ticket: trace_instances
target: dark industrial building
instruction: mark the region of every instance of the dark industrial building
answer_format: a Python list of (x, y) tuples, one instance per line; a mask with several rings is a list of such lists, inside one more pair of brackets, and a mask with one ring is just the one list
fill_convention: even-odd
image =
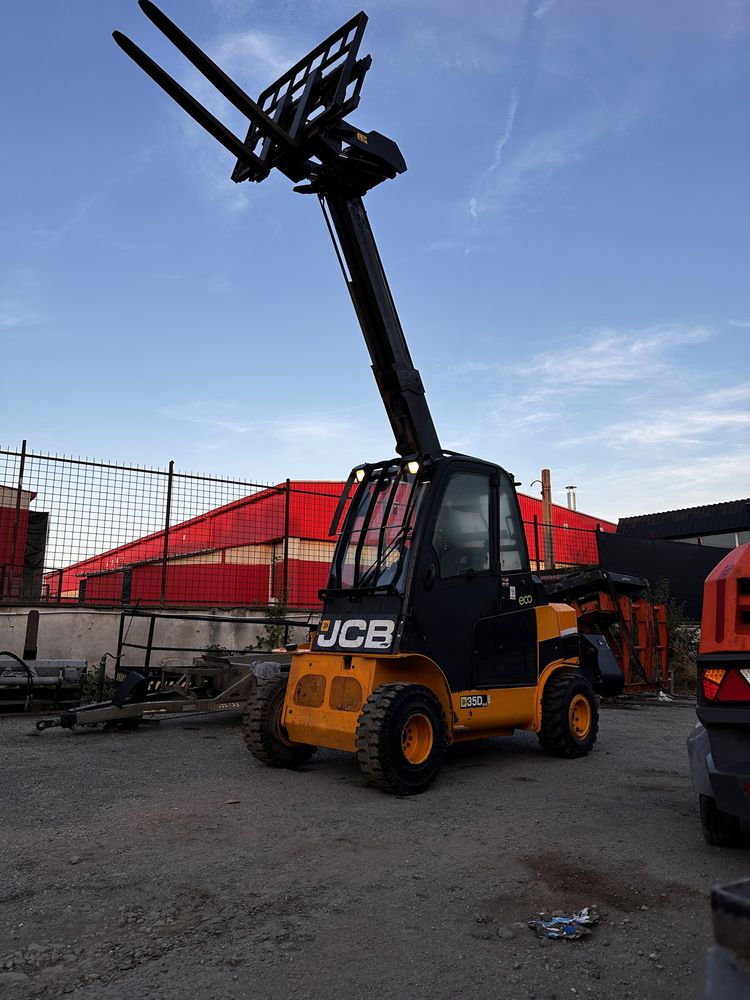
[(731, 549), (750, 540), (750, 498), (715, 504), (623, 518), (619, 520), (617, 533), (633, 537), (670, 540)]
[(697, 621), (701, 618), (703, 586), (706, 577), (727, 552), (739, 545), (750, 541), (750, 498), (733, 501), (623, 518), (619, 520), (616, 533), (600, 539), (600, 560), (603, 567), (646, 577), (655, 585), (660, 579), (668, 583), (670, 596), (683, 605), (688, 616)]

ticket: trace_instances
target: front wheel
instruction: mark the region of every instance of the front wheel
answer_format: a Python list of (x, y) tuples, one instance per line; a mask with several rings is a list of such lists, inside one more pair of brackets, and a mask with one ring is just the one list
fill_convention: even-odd
[(425, 791), (434, 780), (441, 766), (447, 742), (445, 717), (441, 703), (432, 691), (422, 685), (402, 683), (380, 685), (368, 698), (361, 712), (356, 733), (357, 762), (370, 783), (386, 791), (402, 796), (417, 794)]
[(272, 767), (285, 768), (299, 767), (310, 759), (315, 752), (316, 747), (291, 741), (281, 721), (287, 685), (287, 676), (279, 675), (268, 680), (259, 681), (255, 692), (248, 701), (248, 705), (242, 721), (242, 732), (246, 745), (256, 759)]
[(700, 793), (699, 798), (699, 807), (702, 831), (705, 839), (708, 843), (717, 846), (740, 846), (743, 840), (740, 821), (738, 817), (719, 809), (714, 798)]
[(573, 758), (587, 755), (596, 741), (598, 729), (598, 706), (595, 692), (586, 678), (579, 670), (560, 669), (555, 672), (547, 682), (543, 693), (541, 726), (538, 737), (543, 749), (550, 755), (566, 758)]

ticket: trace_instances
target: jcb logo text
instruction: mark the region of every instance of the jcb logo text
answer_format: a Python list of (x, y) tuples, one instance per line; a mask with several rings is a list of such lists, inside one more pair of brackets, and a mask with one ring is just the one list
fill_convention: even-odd
[(387, 651), (392, 648), (395, 629), (395, 621), (386, 619), (372, 619), (368, 621), (364, 619), (334, 620), (326, 619), (321, 624), (321, 629), (316, 638), (315, 649), (330, 649)]

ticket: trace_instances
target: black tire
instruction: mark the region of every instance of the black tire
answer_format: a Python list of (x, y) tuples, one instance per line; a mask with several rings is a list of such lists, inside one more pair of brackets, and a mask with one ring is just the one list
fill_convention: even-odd
[(439, 772), (447, 744), (446, 723), (442, 705), (433, 692), (422, 685), (403, 683), (381, 685), (367, 699), (360, 715), (356, 733), (357, 760), (363, 773), (371, 784), (385, 791), (402, 796), (418, 794), (426, 790)]
[(699, 794), (699, 807), (702, 831), (705, 839), (711, 845), (732, 847), (739, 846), (744, 842), (739, 818), (718, 808), (715, 799), (711, 796)]
[[(537, 736), (543, 748), (550, 755), (565, 758), (583, 757), (591, 750), (596, 741), (598, 729), (598, 705), (595, 693), (586, 677), (578, 670), (561, 669), (556, 671), (547, 682), (543, 694), (541, 728)], [(579, 716), (583, 716), (585, 724), (580, 723)]]
[(316, 747), (290, 741), (287, 734), (280, 721), (287, 685), (287, 676), (280, 675), (267, 680), (259, 681), (254, 694), (250, 697), (247, 708), (242, 720), (242, 734), (248, 748), (256, 759), (269, 766), (280, 768), (296, 768), (307, 762), (315, 752)]

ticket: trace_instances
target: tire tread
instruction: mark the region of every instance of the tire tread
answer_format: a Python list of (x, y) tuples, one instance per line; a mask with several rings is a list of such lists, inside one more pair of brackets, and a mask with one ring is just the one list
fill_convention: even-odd
[[(582, 756), (588, 753), (596, 741), (598, 730), (598, 713), (594, 692), (580, 671), (562, 668), (556, 671), (546, 684), (542, 698), (542, 719), (538, 739), (544, 750), (550, 755), (569, 759)], [(591, 732), (585, 744), (577, 744), (570, 731), (568, 720), (567, 705), (570, 687), (575, 682), (582, 682), (590, 691), (593, 711)]]
[(356, 731), (356, 752), (360, 768), (370, 784), (382, 790), (400, 795), (416, 794), (426, 789), (435, 779), (440, 763), (419, 787), (411, 787), (400, 779), (393, 768), (387, 746), (389, 720), (404, 700), (416, 693), (430, 702), (441, 724), (434, 731), (434, 738), (441, 743), (438, 760), (441, 761), (447, 745), (445, 718), (443, 708), (439, 700), (429, 688), (411, 683), (397, 682), (380, 686), (370, 695), (362, 709)]
[(280, 741), (270, 729), (270, 715), (273, 704), (281, 691), (285, 691), (287, 686), (287, 678), (284, 674), (270, 679), (259, 681), (255, 691), (249, 701), (248, 707), (242, 719), (242, 735), (247, 747), (257, 760), (271, 767), (292, 768), (306, 763), (315, 752), (316, 747), (303, 744), (288, 746)]
[(739, 818), (718, 808), (716, 801), (713, 797), (701, 794), (699, 798), (699, 807), (702, 831), (705, 839), (709, 844), (716, 846), (739, 846), (744, 842)]

